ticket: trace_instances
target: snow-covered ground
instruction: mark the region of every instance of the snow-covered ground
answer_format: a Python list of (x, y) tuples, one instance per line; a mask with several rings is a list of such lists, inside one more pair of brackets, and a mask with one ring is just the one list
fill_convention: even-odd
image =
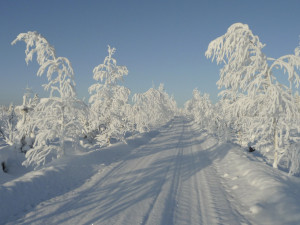
[(274, 169), (255, 153), (249, 153), (235, 145), (227, 143), (221, 144), (184, 117), (177, 117), (171, 123), (157, 131), (132, 137), (127, 144), (116, 144), (108, 148), (100, 150), (95, 149), (88, 152), (80, 152), (76, 155), (66, 156), (48, 165), (43, 169), (22, 174), (17, 167), (12, 166), (11, 174), (0, 173), (0, 224), (153, 224), (167, 225), (172, 224), (231, 224), (300, 224), (300, 179), (296, 177), (290, 177), (284, 172)]

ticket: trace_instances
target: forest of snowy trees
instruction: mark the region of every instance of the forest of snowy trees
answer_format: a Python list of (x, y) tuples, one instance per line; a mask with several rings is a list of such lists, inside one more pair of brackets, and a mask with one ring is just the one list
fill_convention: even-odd
[[(42, 35), (36, 32), (20, 33), (12, 44), (22, 41), (26, 43), (25, 60), (27, 64), (35, 59), (39, 66), (36, 76), (47, 76), (48, 83), (43, 85), (45, 91), (49, 93), (49, 98), (40, 98), (28, 88), (24, 94), (22, 105), (0, 106), (0, 134), (3, 141), (12, 147), (12, 151), (17, 151), (25, 155), (24, 167), (40, 168), (47, 163), (73, 151), (77, 151), (88, 145), (98, 145), (99, 149), (121, 141), (126, 143), (126, 137), (139, 133), (147, 132), (165, 124), (177, 115), (189, 116), (199, 127), (215, 137), (221, 142), (232, 142), (240, 145), (242, 149), (253, 148), (267, 159), (274, 168), (280, 167), (288, 169), (291, 175), (299, 173), (300, 155), (300, 117), (300, 97), (297, 91), (299, 87), (300, 47), (296, 47), (294, 53), (274, 59), (266, 56), (263, 52), (264, 45), (260, 41), (258, 36), (254, 35), (246, 24), (237, 23), (230, 26), (225, 34), (217, 38), (210, 43), (205, 53), (206, 57), (222, 66), (220, 70), (220, 78), (217, 82), (220, 99), (215, 103), (211, 102), (208, 94), (194, 90), (192, 99), (186, 102), (183, 109), (179, 110), (173, 97), (166, 93), (163, 83), (157, 88), (153, 87), (144, 93), (132, 94), (132, 101), (129, 100), (131, 93), (129, 89), (121, 84), (129, 72), (126, 66), (119, 66), (114, 56), (116, 49), (108, 45), (108, 53), (103, 62), (91, 70), (95, 83), (89, 87), (90, 98), (87, 103), (77, 97), (74, 72), (71, 64), (67, 58), (56, 56), (55, 50)], [(275, 76), (281, 76), (286, 79), (286, 83), (280, 83)]]
[(37, 76), (47, 75), (48, 84), (43, 85), (44, 89), (49, 92), (49, 97), (39, 99), (37, 94), (33, 96), (31, 89), (27, 89), (23, 99), (23, 105), (14, 107), (12, 104), (9, 108), (2, 106), (1, 111), (1, 123), (0, 132), (4, 141), (25, 154), (26, 158), (22, 165), (38, 168), (49, 162), (66, 154), (66, 151), (80, 149), (80, 145), (87, 143), (103, 147), (118, 141), (126, 141), (125, 137), (138, 132), (145, 132), (160, 124), (164, 124), (175, 116), (177, 110), (176, 103), (165, 91), (162, 84), (157, 88), (151, 88), (146, 93), (135, 94), (133, 98), (134, 104), (129, 104), (130, 90), (120, 84), (124, 76), (128, 74), (127, 66), (118, 66), (116, 59), (112, 58), (116, 50), (108, 45), (108, 55), (103, 62), (93, 69), (95, 83), (89, 88), (90, 96), (88, 104), (78, 98), (76, 94), (73, 68), (66, 57), (57, 57), (54, 49), (43, 36), (36, 32), (28, 32), (19, 34), (12, 44), (22, 40), (26, 43), (25, 58), (27, 64), (35, 58), (40, 67), (37, 72)]

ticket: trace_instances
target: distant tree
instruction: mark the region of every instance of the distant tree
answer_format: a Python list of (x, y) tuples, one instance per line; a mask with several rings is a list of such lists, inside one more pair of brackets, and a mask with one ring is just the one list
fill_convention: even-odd
[(5, 119), (6, 111), (7, 111), (6, 107), (2, 105), (0, 105), (0, 138), (1, 136), (4, 140), (6, 135), (5, 134), (4, 128), (5, 130), (4, 126), (5, 122), (4, 123)]
[(16, 134), (16, 126), (18, 122), (19, 119), (15, 112), (15, 108), (13, 104), (10, 104), (9, 108), (2, 106), (1, 105), (0, 124), (0, 136), (2, 136), (3, 140), (9, 145), (13, 145)]
[(133, 104), (133, 111), (135, 116), (134, 121), (136, 129), (140, 132), (150, 131), (151, 129), (167, 122), (175, 116), (177, 112), (177, 108), (176, 103), (173, 98), (168, 95), (164, 89), (164, 85), (161, 83), (157, 90), (154, 87), (149, 89), (147, 92), (139, 94), (135, 94), (133, 97), (134, 106)]
[(201, 128), (208, 131), (209, 133), (217, 136), (220, 142), (221, 141), (227, 140), (227, 138), (224, 134), (227, 133), (224, 129), (225, 129), (225, 125), (223, 120), (221, 116), (219, 114), (216, 107), (211, 101), (209, 95), (206, 93), (202, 94), (196, 89), (193, 90), (193, 95), (192, 99), (187, 101), (184, 106), (185, 108), (185, 113), (193, 118), (196, 123), (198, 123)]
[(81, 125), (77, 119), (78, 116), (85, 113), (85, 106), (83, 102), (76, 97), (75, 86), (73, 71), (71, 64), (67, 58), (63, 57), (56, 57), (55, 50), (48, 42), (45, 38), (36, 32), (20, 33), (17, 38), (11, 43), (14, 44), (18, 41), (23, 41), (26, 43), (25, 58), (27, 65), (32, 59), (35, 54), (37, 55), (37, 62), (40, 66), (36, 76), (42, 76), (45, 72), (49, 82), (43, 86), (45, 90), (50, 91), (50, 96), (41, 100), (36, 106), (32, 118), (32, 124), (33, 130), (37, 132), (34, 145), (34, 148), (27, 151), (24, 165), (30, 165), (39, 166), (44, 164), (53, 158), (58, 158), (65, 154), (65, 141), (70, 140), (76, 144), (76, 140), (81, 132)]

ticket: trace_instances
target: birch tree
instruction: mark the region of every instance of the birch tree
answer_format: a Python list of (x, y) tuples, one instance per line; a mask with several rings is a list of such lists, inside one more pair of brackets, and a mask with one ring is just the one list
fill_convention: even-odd
[(77, 99), (76, 95), (73, 69), (69, 60), (64, 57), (57, 57), (54, 49), (43, 36), (36, 32), (20, 33), (12, 43), (13, 44), (19, 41), (24, 41), (26, 45), (25, 56), (26, 54), (25, 60), (27, 64), (33, 60), (34, 55), (36, 55), (36, 60), (40, 67), (37, 72), (37, 76), (47, 75), (48, 83), (43, 85), (44, 89), (50, 92), (49, 98), (42, 99), (37, 105), (33, 115), (32, 123), (33, 129), (37, 133), (33, 149), (26, 152), (26, 160), (23, 164), (27, 166), (32, 165), (36, 167), (43, 165), (53, 158), (59, 158), (65, 154), (65, 146), (66, 140), (76, 144), (76, 140), (81, 131), (81, 125), (78, 121), (77, 118), (79, 114), (85, 113), (85, 106), (81, 100)]
[(116, 49), (108, 46), (108, 56), (106, 56), (103, 63), (95, 67), (93, 71), (93, 77), (97, 82), (89, 87), (89, 91), (91, 95), (88, 102), (91, 104), (91, 109), (93, 113), (93, 126), (96, 131), (96, 138), (101, 147), (111, 144), (112, 139), (125, 141), (124, 137), (126, 132), (129, 128), (128, 114), (130, 110), (130, 106), (128, 103), (128, 98), (130, 94), (130, 90), (123, 86), (119, 85), (119, 82), (122, 81), (124, 76), (128, 75), (128, 70), (126, 66), (118, 66), (116, 59), (113, 58)]
[[(273, 144), (273, 167), (277, 168), (280, 159), (279, 154), (284, 156), (284, 149), (279, 149), (279, 145), (287, 147), (291, 140), (290, 129), (299, 116), (299, 111), (294, 103), (293, 90), (299, 87), (299, 65), (300, 67), (299, 47), (296, 48), (294, 54), (283, 56), (277, 59), (268, 58), (263, 54), (262, 50), (265, 45), (260, 42), (258, 36), (254, 35), (246, 24), (237, 23), (230, 26), (225, 34), (210, 43), (206, 52), (206, 57), (211, 58), (219, 64), (224, 65), (220, 72), (220, 78), (217, 83), (218, 87), (224, 89), (219, 93), (223, 98), (228, 99), (232, 102), (230, 109), (238, 124), (244, 124), (246, 119), (249, 123), (246, 132), (249, 140), (254, 136), (258, 146), (268, 145), (271, 141)], [(289, 87), (279, 83), (274, 75), (274, 70), (288, 74)], [(244, 131), (241, 126), (237, 129)]]

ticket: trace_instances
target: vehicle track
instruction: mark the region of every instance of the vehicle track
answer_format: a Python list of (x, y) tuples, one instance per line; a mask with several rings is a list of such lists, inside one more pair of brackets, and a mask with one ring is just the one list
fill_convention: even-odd
[[(179, 180), (180, 179), (181, 163), (183, 151), (182, 145), (182, 141), (185, 129), (184, 124), (182, 120), (182, 125), (180, 137), (178, 138), (178, 142), (176, 146), (175, 150), (177, 150), (177, 154), (175, 158), (169, 163), (167, 171), (161, 181), (161, 187), (158, 192), (157, 192), (152, 204), (145, 216), (142, 225), (150, 224), (158, 224), (158, 222), (161, 224), (172, 224), (175, 208), (177, 204), (176, 202), (176, 198), (180, 183)], [(158, 215), (162, 213), (161, 206), (164, 205), (167, 211), (161, 215)], [(167, 182), (171, 180), (167, 178), (172, 176), (172, 180), (171, 185)], [(165, 198), (166, 194), (166, 190), (169, 193), (167, 199)], [(161, 221), (156, 219), (162, 217)], [(165, 186), (163, 191), (163, 185)]]

